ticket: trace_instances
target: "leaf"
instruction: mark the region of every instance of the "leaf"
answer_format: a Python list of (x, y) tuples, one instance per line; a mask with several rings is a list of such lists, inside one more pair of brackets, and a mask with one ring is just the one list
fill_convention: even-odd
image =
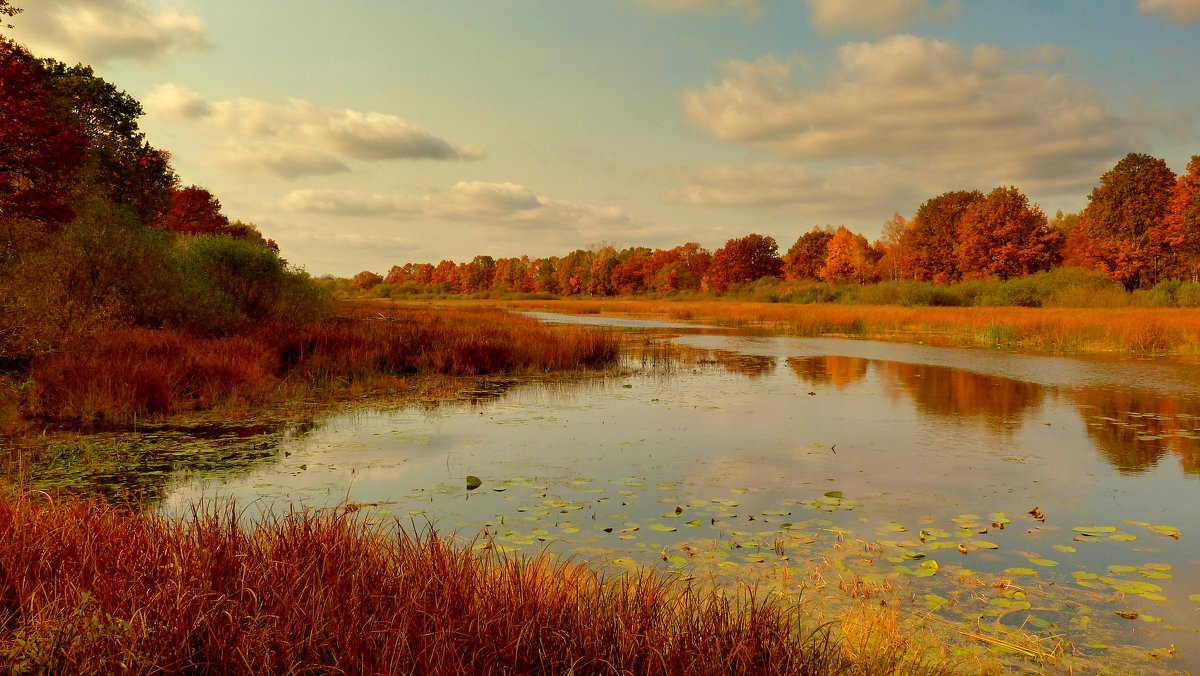
[(833, 498), (843, 498), (843, 491), (829, 491), (824, 493), (824, 497)]
[(1094, 536), (1104, 534), (1114, 533), (1118, 530), (1112, 526), (1078, 526), (1071, 529), (1073, 530), (1087, 536)]
[(467, 490), (474, 490), (481, 486), (483, 482), (479, 477), (472, 475), (466, 476), (466, 486)]
[(1058, 566), (1059, 562), (1052, 560), (1040, 558), (1032, 558), (1028, 560), (1034, 564), (1042, 566), (1049, 567)]
[(662, 532), (672, 532), (677, 531), (677, 528), (672, 526), (668, 526), (660, 523), (656, 523), (650, 526), (651, 530)]
[(1029, 568), (1023, 567), (1014, 567), (1012, 568), (1007, 568), (1004, 572), (1010, 575), (1035, 575), (1038, 573), (1034, 570)]

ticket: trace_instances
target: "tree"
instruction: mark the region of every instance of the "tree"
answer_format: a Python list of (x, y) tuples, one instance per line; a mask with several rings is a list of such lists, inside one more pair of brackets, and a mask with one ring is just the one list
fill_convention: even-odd
[(876, 265), (876, 273), (881, 279), (892, 280), (901, 278), (909, 265), (907, 252), (902, 242), (903, 236), (910, 226), (910, 222), (896, 211), (893, 216), (885, 222), (879, 239), (875, 241), (874, 248), (879, 256)]
[(839, 226), (827, 242), (827, 252), (824, 263), (820, 271), (820, 278), (829, 283), (846, 282), (867, 283), (874, 280), (875, 276), (873, 252), (867, 240), (861, 235), (853, 233), (843, 226)]
[[(23, 11), (22, 9), (12, 6), (7, 0), (0, 0), (0, 16), (6, 16), (10, 18)], [(13, 25), (6, 23), (1, 24), (2, 25), (12, 30)]]
[(1130, 153), (1101, 177), (1099, 185), (1090, 192), (1088, 204), (1080, 215), (1079, 225), (1072, 229), (1070, 248), (1075, 262), (1104, 273), (1121, 282), (1129, 289), (1153, 286), (1170, 268), (1174, 257), (1165, 243), (1168, 237), (1166, 218), (1168, 204), (1176, 187), (1176, 177), (1163, 160), (1143, 154)]
[(200, 233), (222, 233), (230, 224), (228, 219), (221, 213), (220, 201), (207, 190), (194, 185), (181, 189), (171, 190), (170, 206), (158, 221), (157, 226), (163, 229), (195, 234)]
[(160, 217), (170, 205), (171, 192), (179, 181), (169, 165), (169, 155), (150, 146), (138, 126), (138, 118), (145, 113), (137, 100), (95, 74), (92, 68), (81, 64), (70, 66), (52, 59), (40, 59), (40, 63), (50, 88), (54, 107), (58, 115), (81, 126), (88, 138), (84, 159), (74, 184), (76, 191), (133, 209), (142, 223), (149, 223)]
[(26, 218), (46, 224), (67, 222), (75, 215), (68, 203), (68, 187), (72, 176), (83, 160), (88, 139), (80, 125), (57, 114), (44, 71), (36, 60), (23, 48), (10, 41), (0, 38), (0, 218), (9, 219)]
[(782, 275), (787, 280), (806, 279), (819, 279), (824, 266), (830, 240), (834, 237), (833, 229), (829, 226), (823, 228), (815, 227), (807, 233), (801, 235), (783, 257)]
[(356, 290), (363, 291), (373, 288), (384, 281), (383, 276), (371, 271), (362, 271), (353, 277), (351, 281), (351, 287)]
[(1026, 197), (1014, 187), (997, 187), (982, 200), (969, 205), (960, 220), (958, 241), (955, 247), (958, 268), (963, 277), (972, 278), (995, 276), (1003, 280), (1047, 270), (1060, 262), (1063, 237), (1061, 231), (1049, 228), (1046, 217), (1037, 205), (1030, 206)]
[(1194, 155), (1188, 164), (1186, 173), (1179, 176), (1169, 202), (1165, 220), (1164, 244), (1178, 252), (1180, 260), (1180, 268), (1178, 272), (1194, 281), (1200, 280), (1200, 155)]
[(941, 283), (953, 282), (960, 277), (954, 253), (954, 247), (960, 220), (969, 206), (985, 197), (978, 191), (951, 191), (928, 200), (918, 208), (910, 226), (901, 237), (900, 244), (905, 250), (904, 270), (905, 276), (920, 280)]
[(773, 237), (756, 234), (751, 234), (741, 238), (728, 240), (725, 246), (715, 252), (708, 270), (707, 279), (708, 288), (720, 294), (731, 286), (749, 282), (765, 277), (779, 277), (783, 262), (778, 255), (778, 246)]

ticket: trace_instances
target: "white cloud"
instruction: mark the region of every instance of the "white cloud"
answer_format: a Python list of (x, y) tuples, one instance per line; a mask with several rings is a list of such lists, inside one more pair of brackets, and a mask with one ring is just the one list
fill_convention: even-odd
[(763, 11), (758, 0), (626, 0), (627, 2), (661, 12), (674, 13), (694, 12), (707, 14), (738, 13), (751, 18), (759, 16)]
[(896, 33), (914, 23), (929, 19), (943, 19), (960, 10), (959, 0), (947, 0), (936, 6), (928, 0), (806, 0), (810, 10), (811, 23), (817, 29), (824, 32), (853, 31), (863, 31), (882, 35)]
[(239, 148), (224, 158), (226, 164), (251, 169), (261, 169), (289, 178), (347, 170), (350, 160), (373, 161), (400, 159), (476, 160), (484, 156), (483, 151), (475, 147), (454, 145), (395, 115), (334, 108), (299, 99), (289, 99), (283, 103), (244, 98), (210, 102), (198, 94), (172, 83), (165, 83), (146, 95), (146, 108), (151, 115), (173, 120), (192, 121), (202, 120), (238, 137)]
[(443, 191), (431, 191), (419, 196), (389, 195), (362, 192), (306, 189), (294, 191), (284, 198), (283, 206), (293, 211), (362, 216), (388, 216), (396, 218), (426, 217), (454, 221), (466, 221), (524, 226), (554, 226), (568, 228), (620, 227), (633, 225), (632, 219), (619, 207), (589, 205), (539, 196), (520, 184), (471, 181), (462, 181)]
[(1138, 0), (1138, 10), (1145, 14), (1156, 14), (1164, 17), (1170, 21), (1181, 24), (1200, 22), (1200, 0)]
[(82, 62), (99, 66), (111, 60), (126, 58), (151, 63), (158, 62), (181, 51), (209, 47), (207, 26), (198, 15), (161, 3), (144, 0), (40, 0), (26, 5), (13, 36), (28, 45), (33, 52), (69, 62)]
[(821, 84), (810, 86), (795, 76), (792, 63), (773, 58), (729, 64), (725, 79), (684, 95), (687, 117), (721, 139), (748, 145), (784, 158), (803, 160), (875, 162), (998, 184), (1010, 182), (1030, 189), (1087, 185), (1117, 157), (1136, 146), (1130, 125), (1112, 115), (1095, 95), (1076, 83), (1041, 70), (1054, 53), (1043, 50), (1018, 53), (984, 45), (968, 50), (953, 44), (904, 34), (875, 43), (850, 43), (839, 49), (837, 63)]

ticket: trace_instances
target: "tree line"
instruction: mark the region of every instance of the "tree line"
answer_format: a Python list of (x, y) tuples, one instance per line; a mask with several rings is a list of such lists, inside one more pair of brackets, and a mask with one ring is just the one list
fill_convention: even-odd
[(991, 277), (1003, 280), (1024, 277), (1065, 265), (1099, 271), (1129, 289), (1148, 288), (1171, 277), (1196, 281), (1200, 273), (1200, 156), (1193, 156), (1184, 175), (1176, 176), (1162, 159), (1131, 152), (1101, 177), (1082, 213), (1049, 217), (1015, 187), (998, 187), (986, 194), (976, 190), (951, 191), (926, 200), (909, 219), (897, 213), (885, 223), (881, 237), (873, 243), (843, 226), (816, 227), (804, 234), (782, 255), (774, 238), (756, 233), (729, 240), (713, 253), (693, 241), (670, 249), (595, 247), (548, 258), (475, 256), (470, 262), (409, 263), (392, 266), (386, 275), (364, 270), (349, 281), (353, 290), (395, 293), (477, 293), (491, 291), (605, 296), (686, 291), (724, 293), (735, 287), (764, 278), (865, 284), (884, 280), (907, 279), (944, 284)]
[(0, 365), (19, 365), (103, 328), (134, 326), (183, 329), (208, 335), (236, 332), (258, 319), (310, 316), (320, 304), (320, 292), (309, 278), (279, 257), (277, 246), (250, 224), (227, 219), (217, 199), (203, 187), (182, 185), (167, 152), (149, 145), (138, 125), (142, 104), (95, 74), (91, 67), (38, 58), (16, 43), (0, 38)]

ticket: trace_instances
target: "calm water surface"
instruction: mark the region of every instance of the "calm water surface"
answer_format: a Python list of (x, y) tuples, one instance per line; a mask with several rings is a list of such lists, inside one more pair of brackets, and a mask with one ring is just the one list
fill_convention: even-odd
[[(372, 518), (392, 516), (478, 539), (477, 545), (534, 552), (545, 548), (606, 565), (653, 564), (682, 575), (756, 577), (785, 589), (785, 572), (821, 566), (827, 579), (853, 575), (905, 583), (913, 604), (952, 621), (972, 621), (993, 632), (1013, 626), (1069, 639), (1080, 652), (1135, 673), (1162, 669), (1200, 674), (1200, 366), (1177, 361), (1056, 358), (875, 342), (752, 335), (729, 330), (642, 327), (651, 346), (647, 356), (631, 355), (628, 375), (577, 385), (521, 386), (477, 402), (341, 415), (283, 439), (273, 456), (247, 469), (179, 478), (167, 490), (163, 509), (177, 513), (196, 500), (231, 496), (269, 509), (353, 503)], [(465, 489), (468, 474), (484, 480), (477, 490)]]

